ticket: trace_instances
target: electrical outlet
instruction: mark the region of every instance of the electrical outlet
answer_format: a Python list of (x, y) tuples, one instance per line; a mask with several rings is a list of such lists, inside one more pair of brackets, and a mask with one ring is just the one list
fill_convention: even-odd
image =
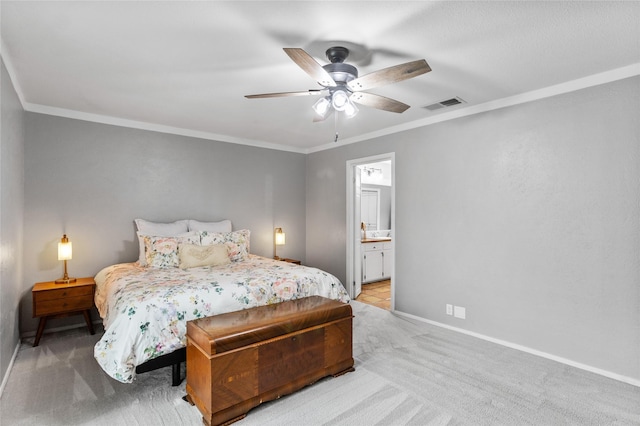
[(466, 317), (466, 310), (464, 307), (454, 306), (454, 315), (456, 318), (465, 319)]
[(449, 315), (453, 315), (453, 305), (449, 304), (446, 304), (446, 314)]

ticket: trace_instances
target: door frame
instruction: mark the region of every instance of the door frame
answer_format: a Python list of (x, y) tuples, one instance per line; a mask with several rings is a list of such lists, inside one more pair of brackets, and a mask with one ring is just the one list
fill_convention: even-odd
[(352, 299), (354, 294), (356, 285), (356, 280), (360, 282), (360, 277), (355, 270), (356, 266), (361, 263), (355, 260), (360, 251), (360, 245), (356, 243), (356, 234), (361, 229), (359, 228), (360, 218), (355, 218), (355, 213), (356, 209), (355, 204), (355, 174), (358, 167), (366, 164), (384, 161), (391, 161), (391, 229), (392, 233), (391, 248), (393, 256), (391, 283), (391, 299), (390, 307), (391, 311), (395, 311), (395, 269), (396, 257), (395, 253), (396, 241), (395, 237), (396, 233), (395, 228), (395, 190), (396, 186), (395, 167), (395, 152), (388, 153), (350, 160), (346, 161), (346, 192), (347, 196), (346, 233), (347, 257), (346, 264), (347, 289)]

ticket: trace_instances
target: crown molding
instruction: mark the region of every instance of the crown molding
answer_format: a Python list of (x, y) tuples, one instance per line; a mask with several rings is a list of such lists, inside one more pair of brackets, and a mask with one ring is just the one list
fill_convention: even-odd
[(306, 154), (322, 151), (422, 127), (481, 113), (535, 101), (640, 75), (640, 63), (638, 63), (540, 89), (480, 104), (465, 107), (426, 118), (341, 140), (340, 143), (330, 143), (311, 148), (298, 148), (256, 140), (240, 138), (226, 135), (175, 127), (71, 110), (26, 102), (18, 81), (15, 77), (16, 73), (12, 63), (6, 54), (6, 48), (4, 41), (0, 39), (0, 52), (21, 104), (26, 111), (99, 123), (197, 138), (290, 152)]
[(383, 129), (354, 137), (343, 139), (340, 144), (327, 144), (307, 150), (307, 154), (334, 148), (345, 145), (364, 141), (442, 122), (530, 102), (612, 82), (640, 75), (640, 62), (630, 65), (597, 74), (532, 91), (476, 105), (460, 108), (453, 111), (442, 113), (435, 116)]
[(240, 138), (231, 136), (175, 127), (109, 116), (89, 113), (37, 104), (29, 103), (24, 103), (23, 107), (26, 111), (98, 123), (137, 129), (177, 135), (197, 138), (216, 141), (250, 146), (269, 149), (300, 153), (307, 153), (304, 149), (265, 142), (263, 141)]
[(17, 94), (19, 100), (23, 109), (26, 109), (24, 104), (26, 104), (23, 92), (16, 77), (16, 72), (10, 57), (6, 54), (7, 50), (6, 44), (0, 33), (0, 55), (10, 78), (12, 82), (14, 89)]

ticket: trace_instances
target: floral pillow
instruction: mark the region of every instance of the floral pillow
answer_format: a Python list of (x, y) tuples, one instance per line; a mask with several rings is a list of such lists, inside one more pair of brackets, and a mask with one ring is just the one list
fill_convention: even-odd
[(232, 262), (236, 262), (244, 260), (247, 258), (250, 251), (250, 231), (247, 229), (230, 232), (215, 232), (203, 231), (199, 232), (200, 238), (200, 244), (203, 246), (217, 244), (225, 244), (228, 249), (228, 255)]
[(137, 235), (139, 242), (139, 257), (138, 262), (140, 266), (147, 266), (146, 256), (146, 252), (145, 237), (158, 237), (162, 236), (169, 237), (181, 237), (194, 236), (198, 237), (196, 232), (187, 232), (175, 234), (166, 234), (162, 232), (154, 233), (137, 231)]
[(179, 259), (179, 268), (184, 269), (206, 266), (219, 266), (231, 263), (229, 258), (227, 245), (223, 244), (217, 244), (204, 246), (189, 244), (180, 244), (178, 249)]
[(143, 236), (145, 247), (145, 257), (147, 266), (157, 268), (174, 268), (178, 267), (180, 262), (179, 257), (179, 248), (180, 244), (199, 244), (199, 236), (195, 234), (191, 235), (174, 237), (156, 236)]

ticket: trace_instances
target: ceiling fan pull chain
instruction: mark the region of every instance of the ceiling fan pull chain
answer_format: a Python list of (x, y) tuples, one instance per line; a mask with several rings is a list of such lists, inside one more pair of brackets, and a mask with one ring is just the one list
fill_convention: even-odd
[(336, 114), (334, 114), (334, 124), (335, 136), (334, 143), (337, 143), (339, 137), (338, 132), (337, 125), (338, 127), (338, 115)]

